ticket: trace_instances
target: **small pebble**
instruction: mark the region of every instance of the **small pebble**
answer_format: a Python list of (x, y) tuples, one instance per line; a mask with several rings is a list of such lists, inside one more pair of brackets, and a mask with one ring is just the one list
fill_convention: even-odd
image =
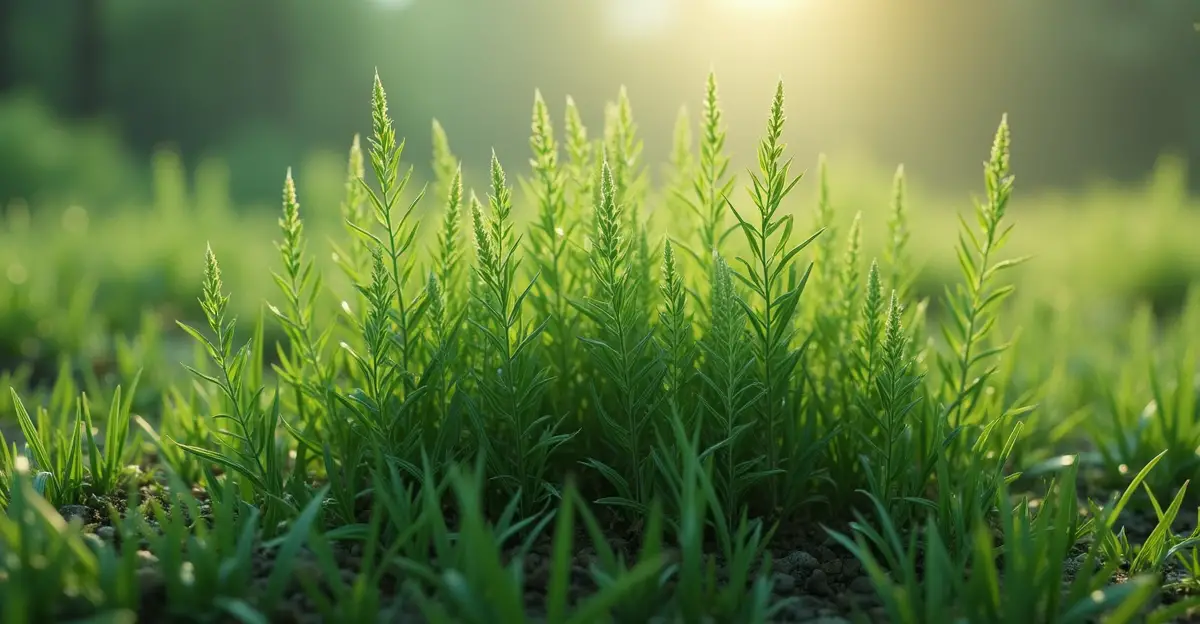
[(62, 507), (58, 510), (60, 514), (68, 522), (74, 518), (78, 518), (86, 524), (92, 516), (91, 509), (83, 505), (67, 505)]
[(826, 596), (832, 593), (828, 583), (828, 579), (826, 574), (822, 569), (817, 569), (812, 572), (805, 584), (805, 589), (810, 593), (817, 595)]
[(819, 563), (815, 557), (804, 551), (796, 551), (789, 554), (782, 559), (782, 568), (789, 569), (811, 570), (819, 567)]
[(116, 529), (110, 526), (101, 526), (96, 531), (96, 535), (106, 541), (114, 541), (116, 534)]
[(834, 559), (825, 562), (822, 566), (823, 571), (832, 578), (836, 578), (842, 575), (842, 561), (839, 559)]
[(865, 594), (869, 595), (875, 593), (875, 588), (868, 577), (856, 577), (849, 585), (850, 592), (851, 591), (858, 594)]
[(781, 573), (775, 573), (773, 576), (773, 583), (775, 591), (782, 594), (791, 593), (796, 587), (797, 583), (795, 577), (789, 574)]

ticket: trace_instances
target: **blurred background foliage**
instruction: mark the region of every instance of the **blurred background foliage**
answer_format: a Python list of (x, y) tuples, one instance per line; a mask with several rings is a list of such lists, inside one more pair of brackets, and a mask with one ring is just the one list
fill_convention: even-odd
[[(156, 148), (170, 144), (181, 151), (190, 169), (207, 157), (220, 156), (231, 169), (230, 190), (236, 202), (273, 200), (281, 170), (320, 150), (342, 153), (352, 133), (366, 128), (370, 73), (375, 66), (396, 90), (393, 105), (399, 131), (421, 155), (429, 150), (429, 120), (437, 115), (469, 164), (485, 164), (490, 146), (513, 158), (525, 150), (527, 113), (535, 87), (554, 105), (572, 93), (592, 123), (602, 120), (602, 104), (622, 83), (629, 87), (652, 161), (666, 158), (674, 113), (685, 102), (698, 111), (704, 76), (711, 65), (721, 77), (734, 154), (751, 155), (772, 81), (781, 74), (792, 86), (793, 145), (801, 155), (857, 149), (887, 167), (903, 161), (917, 177), (953, 191), (975, 187), (982, 145), (1001, 112), (1010, 112), (1019, 138), (1015, 152), (1024, 188), (1071, 187), (1099, 178), (1138, 181), (1163, 152), (1187, 157), (1192, 175), (1200, 164), (1200, 45), (1192, 25), (1200, 16), (1200, 4), (1185, 0), (1064, 0), (1059, 2), (949, 3), (933, 0), (884, 3), (861, 0), (504, 0), (205, 0), (0, 0), (0, 199), (62, 193), (65, 188), (113, 203), (118, 184), (148, 181), (135, 175)], [(128, 169), (101, 176), (96, 164), (127, 162)]]
[[(934, 296), (957, 270), (952, 252), (956, 218), (982, 190), (980, 168), (998, 118), (1007, 111), (1014, 128), (1016, 252), (1038, 257), (1020, 271), (1021, 293), (1039, 306), (1079, 306), (1119, 315), (1144, 302), (1164, 314), (1176, 309), (1200, 271), (1200, 205), (1193, 196), (1200, 184), (1200, 3), (1181, 0), (1012, 0), (1002, 3), (839, 0), (338, 0), (0, 0), (0, 354), (0, 371), (24, 363), (49, 375), (66, 352), (88, 361), (110, 357), (119, 336), (195, 315), (205, 241), (220, 255), (235, 302), (249, 319), (271, 292), (277, 203), (285, 169), (293, 167), (316, 252), (328, 263), (327, 235), (340, 235), (337, 219), (350, 137), (369, 128), (369, 83), (376, 67), (389, 88), (392, 114), (418, 180), (430, 174), (431, 119), (440, 120), (475, 189), (484, 189), (483, 175), (492, 147), (514, 175), (527, 172), (529, 116), (535, 88), (549, 101), (560, 134), (564, 98), (574, 96), (594, 137), (600, 132), (605, 103), (627, 86), (652, 174), (660, 183), (681, 104), (698, 119), (705, 74), (717, 71), (735, 170), (750, 166), (776, 77), (788, 83), (789, 143), (801, 168), (814, 172), (819, 153), (828, 153), (834, 207), (846, 223), (860, 210), (869, 223), (883, 223), (894, 167), (903, 162), (908, 176), (915, 248), (923, 264), (920, 293)], [(815, 175), (801, 184), (793, 210), (809, 214), (816, 199)], [(440, 198), (430, 198), (421, 210), (439, 210)]]

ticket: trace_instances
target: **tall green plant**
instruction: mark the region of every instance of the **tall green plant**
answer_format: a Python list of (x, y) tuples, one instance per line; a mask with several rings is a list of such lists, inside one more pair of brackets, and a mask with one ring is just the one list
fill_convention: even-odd
[(464, 277), (462, 240), (462, 210), (464, 201), (461, 166), (457, 166), (449, 182), (443, 208), (441, 226), (437, 234), (433, 272), (442, 288), (445, 296), (447, 308), (452, 314), (460, 312), (464, 304), (466, 289), (461, 286)]
[(902, 164), (896, 170), (893, 179), (892, 197), (887, 224), (887, 237), (884, 247), (883, 264), (887, 272), (886, 279), (888, 289), (896, 291), (902, 302), (906, 301), (911, 288), (914, 272), (908, 247), (911, 236), (909, 228), (905, 171)]
[(755, 360), (750, 348), (751, 336), (746, 317), (745, 303), (736, 291), (730, 268), (723, 258), (716, 257), (711, 289), (711, 320), (707, 334), (700, 343), (705, 362), (699, 374), (711, 394), (710, 398), (700, 397), (709, 420), (708, 451), (716, 454), (718, 467), (714, 479), (718, 486), (729, 516), (726, 520), (732, 525), (737, 514), (741, 512), (748, 491), (758, 481), (772, 473), (757, 469), (763, 458), (756, 452), (749, 453), (750, 459), (742, 460), (745, 445), (742, 439), (755, 424), (753, 416), (754, 408), (763, 394), (763, 385), (754, 378)]
[[(570, 384), (575, 375), (572, 349), (576, 343), (573, 320), (576, 315), (570, 304), (568, 294), (575, 289), (574, 276), (569, 272), (568, 257), (577, 222), (567, 221), (566, 176), (559, 164), (558, 152), (548, 108), (539, 91), (535, 93), (531, 139), (533, 179), (526, 181), (525, 186), (536, 202), (537, 214), (529, 233), (529, 255), (535, 260), (538, 279), (530, 300), (539, 315), (550, 319), (548, 330), (543, 334), (556, 377), (561, 384)], [(569, 390), (562, 394), (571, 396)]]
[[(922, 495), (927, 475), (920, 472), (920, 466), (929, 464), (928, 459), (920, 457), (923, 431), (916, 417), (920, 412), (918, 408), (924, 399), (920, 394), (924, 375), (913, 370), (913, 360), (909, 349), (908, 338), (902, 326), (902, 311), (897, 295), (894, 290), (891, 295), (882, 336), (879, 345), (879, 363), (868, 370), (868, 392), (861, 395), (868, 403), (860, 406), (868, 416), (877, 433), (870, 438), (870, 453), (864, 460), (870, 492), (892, 509), (895, 517), (902, 517), (894, 509), (905, 500)], [(875, 340), (871, 335), (879, 328), (868, 325), (863, 332), (863, 342)], [(872, 264), (873, 290), (878, 288), (878, 274)], [(877, 290), (869, 298), (877, 300)]]
[[(265, 516), (269, 522), (278, 522), (286, 513), (284, 463), (276, 435), (280, 422), (280, 395), (276, 392), (270, 409), (263, 409), (260, 400), (266, 388), (246, 383), (259, 374), (254, 368), (259, 365), (261, 352), (253, 339), (234, 352), (235, 321), (227, 316), (229, 296), (223, 293), (221, 271), (214, 253), (210, 248), (206, 251), (203, 291), (200, 301), (212, 338), (205, 336), (201, 331), (183, 323), (178, 324), (201, 345), (218, 371), (216, 375), (211, 375), (192, 367), (188, 367), (200, 380), (214, 386), (220, 393), (209, 407), (222, 410), (213, 416), (214, 420), (230, 422), (233, 429), (219, 428), (214, 438), (219, 450), (178, 443), (179, 447), (204, 461), (234, 472), (253, 488), (247, 498), (260, 498), (268, 511)], [(261, 345), (261, 322), (256, 337)], [(210, 482), (210, 487), (217, 488), (218, 484)]]
[(567, 157), (563, 164), (569, 184), (568, 213), (573, 221), (587, 218), (588, 207), (592, 206), (593, 202), (594, 179), (592, 174), (596, 157), (593, 143), (588, 136), (587, 128), (583, 122), (581, 113), (573, 98), (567, 96), (565, 107), (565, 128), (564, 149)]
[[(697, 356), (692, 313), (688, 310), (686, 285), (670, 241), (665, 241), (664, 247), (660, 288), (663, 301), (659, 314), (656, 336), (665, 366), (664, 376), (666, 395), (665, 400), (671, 412), (683, 416), (686, 405), (691, 404), (684, 392), (694, 377)], [(684, 419), (690, 426), (690, 419)]]
[(699, 161), (690, 196), (681, 193), (682, 198), (698, 218), (697, 233), (700, 248), (689, 251), (701, 268), (701, 275), (708, 275), (713, 269), (712, 263), (713, 253), (721, 254), (721, 247), (725, 240), (737, 228), (726, 226), (726, 205), (736, 183), (736, 175), (728, 175), (730, 157), (725, 153), (726, 131), (720, 106), (717, 80), (714, 71), (707, 76), (700, 130)]
[[(519, 265), (520, 237), (514, 233), (511, 193), (499, 161), (493, 151), (491, 166), (490, 212), (486, 218), (478, 201), (473, 201), (472, 212), (478, 260), (475, 270), (480, 286), (475, 295), (480, 318), (471, 320), (488, 354), (481, 370), (475, 371), (479, 395), (471, 406), (481, 448), (493, 472), (509, 491), (522, 493), (522, 509), (528, 513), (533, 505), (558, 494), (556, 486), (546, 479), (547, 461), (553, 451), (575, 434), (558, 432), (563, 416), (539, 415), (542, 396), (554, 378), (548, 368), (537, 363), (534, 348), (551, 319), (525, 322), (525, 302), (538, 277), (519, 290), (515, 280)], [(494, 445), (489, 439), (493, 430), (493, 424), (505, 446)]]
[(588, 298), (578, 303), (580, 309), (590, 317), (600, 332), (600, 336), (582, 338), (612, 393), (612, 399), (605, 401), (595, 383), (596, 412), (604, 439), (620, 462), (615, 468), (598, 458), (591, 458), (584, 463), (600, 471), (616, 490), (616, 495), (605, 501), (642, 510), (649, 499), (650, 475), (649, 453), (652, 419), (662, 398), (663, 366), (652, 350), (653, 333), (646, 310), (639, 300), (643, 279), (633, 259), (635, 252), (629, 241), (629, 224), (618, 201), (618, 192), (613, 173), (606, 158), (602, 165), (601, 200), (596, 206), (594, 244), (591, 254), (592, 279), (596, 289)]
[(372, 96), (372, 120), (373, 134), (369, 151), (371, 167), (379, 187), (378, 191), (368, 185), (365, 179), (360, 182), (369, 192), (367, 196), (374, 210), (375, 222), (383, 231), (377, 234), (364, 227), (352, 224), (356, 231), (374, 243), (383, 253), (391, 282), (395, 308), (394, 321), (396, 325), (397, 358), (401, 371), (403, 396), (418, 391), (418, 376), (412, 372), (421, 335), (418, 329), (427, 304), (423, 296), (423, 288), (410, 300), (406, 285), (416, 264), (410, 252), (417, 233), (417, 224), (410, 222), (413, 211), (424, 194), (421, 190), (404, 209), (401, 205), (402, 196), (406, 191), (412, 175), (411, 165), (401, 176), (400, 161), (405, 144), (403, 140), (397, 141), (393, 122), (389, 115), (386, 92), (376, 73)]
[[(307, 256), (306, 242), (294, 180), (290, 168), (286, 175), (283, 194), (283, 214), (278, 222), (284, 239), (276, 245), (282, 260), (283, 273), (271, 272), (285, 300), (283, 308), (269, 304), (269, 309), (282, 326), (290, 346), (288, 352), (279, 347), (279, 364), (274, 367), (281, 379), (294, 391), (295, 409), (307, 432), (312, 436), (320, 425), (320, 409), (332, 410), (331, 386), (334, 373), (324, 355), (325, 347), (332, 333), (333, 325), (329, 324), (322, 330), (317, 330), (314, 317), (322, 287), (320, 273), (314, 270), (313, 260)], [(317, 407), (310, 406), (310, 402), (316, 402)]]
[[(758, 150), (759, 174), (751, 173), (750, 198), (757, 209), (756, 222), (747, 220), (726, 200), (736, 218), (750, 250), (750, 259), (738, 258), (744, 269), (734, 274), (755, 294), (753, 302), (747, 304), (748, 317), (755, 335), (754, 353), (758, 363), (757, 377), (764, 391), (758, 405), (760, 416), (758, 438), (766, 459), (764, 469), (773, 473), (784, 469), (789, 455), (797, 450), (793, 445), (804, 442), (785, 430), (798, 424), (785, 406), (794, 371), (804, 352), (804, 348), (795, 346), (797, 306), (812, 269), (811, 264), (797, 282), (785, 282), (796, 256), (820, 235), (820, 231), (797, 245), (790, 244), (794, 221), (791, 215), (781, 214), (782, 202), (800, 180), (801, 176), (790, 177), (791, 158), (783, 160), (784, 92), (781, 80), (777, 86), (767, 125), (767, 135), (760, 143)], [(773, 486), (768, 493), (772, 509), (781, 503), (783, 492)]]
[(432, 167), (434, 175), (434, 183), (432, 196), (439, 201), (449, 195), (456, 184), (454, 180), (460, 172), (459, 160), (452, 151), (447, 134), (439, 121), (434, 118), (431, 125), (432, 151)]
[(989, 343), (997, 318), (996, 309), (1016, 288), (1011, 285), (996, 286), (995, 281), (999, 272), (1022, 263), (1026, 258), (999, 260), (995, 259), (1006, 242), (1013, 226), (1002, 226), (1013, 187), (1013, 177), (1010, 171), (1010, 132), (1006, 115), (997, 129), (990, 157), (984, 167), (986, 195), (983, 202), (975, 202), (976, 231), (960, 216), (960, 238), (956, 251), (964, 280), (951, 290), (948, 286), (945, 299), (949, 319), (942, 324), (942, 334), (949, 348), (949, 355), (939, 358), (938, 364), (943, 376), (942, 398), (953, 425), (965, 424), (964, 419), (972, 415), (976, 400), (996, 368), (991, 365), (1008, 345)]
[(335, 242), (331, 243), (334, 251), (335, 260), (346, 276), (354, 283), (364, 280), (370, 269), (370, 254), (367, 241), (356, 234), (357, 230), (370, 228), (370, 216), (367, 210), (366, 190), (360, 181), (365, 177), (364, 158), (359, 134), (355, 134), (349, 152), (345, 190), (345, 196), (340, 206), (340, 213), (344, 229), (352, 236), (349, 245), (344, 247)]

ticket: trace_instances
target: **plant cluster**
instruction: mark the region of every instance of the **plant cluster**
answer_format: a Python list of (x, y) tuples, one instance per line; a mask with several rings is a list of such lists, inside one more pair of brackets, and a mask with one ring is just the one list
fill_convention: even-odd
[[(1163, 570), (1174, 561), (1196, 575), (1199, 537), (1172, 533), (1196, 465), (1195, 347), (1200, 343), (1200, 297), (1192, 298), (1170, 351), (1157, 348), (1148, 325), (1134, 335), (1129, 367), (1104, 395), (1109, 418), (1095, 420), (1098, 464), (1117, 479), (1136, 469), (1122, 496), (1099, 503), (1077, 493), (1081, 462), (1040, 439), (1060, 424), (1038, 402), (1090, 410), (1098, 391), (1050, 388), (1070, 373), (1030, 380), (1014, 368), (1007, 270), (1024, 262), (1009, 255), (1010, 130), (1002, 119), (984, 168), (984, 195), (958, 225), (959, 279), (940, 298), (916, 298), (904, 170), (897, 170), (881, 258), (866, 258), (861, 214), (841, 233), (822, 160), (815, 223), (809, 227), (787, 206), (803, 177), (787, 147), (784, 84), (775, 87), (752, 171), (732, 173), (715, 77), (709, 75), (695, 154), (686, 115), (677, 130), (668, 189), (655, 194), (627, 92), (608, 105), (602, 131), (591, 133), (568, 98), (561, 137), (540, 93), (533, 105), (530, 172), (515, 184), (494, 152), (485, 189), (469, 189), (443, 127), (434, 122), (434, 183), (417, 190), (379, 78), (372, 89), (372, 136), (350, 150), (335, 276), (320, 271), (292, 173), (284, 178), (273, 293), (245, 338), (213, 248), (205, 252), (200, 324), (179, 323), (196, 346), (189, 384), (165, 384), (156, 418), (134, 413), (137, 349), (128, 348), (125, 388), (79, 391), (64, 373), (49, 405), (30, 410), (18, 392), (11, 393), (25, 444), (0, 443), (0, 609), (11, 623), (105, 615), (124, 622), (145, 616), (152, 595), (172, 619), (214, 614), (254, 623), (279, 618), (293, 590), (325, 617), (367, 621), (413, 613), (431, 622), (780, 621), (797, 605), (774, 583), (772, 539), (815, 528), (860, 560), (890, 622), (1078, 622), (1105, 613), (1111, 622), (1164, 621), (1194, 606), (1189, 600), (1159, 605)], [(1118, 527), (1118, 517), (1135, 499), (1153, 506), (1158, 526), (1139, 543)], [(107, 542), (55, 511), (80, 506), (101, 511)], [(102, 433), (91, 413), (97, 394), (110, 405)], [(666, 233), (651, 226), (657, 210), (671, 211)], [(423, 205), (442, 209), (432, 224), (417, 217)], [(523, 200), (534, 215), (526, 224), (515, 218)], [(419, 227), (436, 227), (428, 248)], [(1057, 462), (1050, 484), (1036, 483)]]

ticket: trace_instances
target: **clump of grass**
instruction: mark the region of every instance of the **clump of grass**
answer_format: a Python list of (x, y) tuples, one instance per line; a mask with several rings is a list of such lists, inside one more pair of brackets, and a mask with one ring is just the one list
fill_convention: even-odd
[(0, 613), (8, 622), (56, 621), (60, 618), (76, 618), (105, 613), (115, 621), (134, 621), (132, 611), (136, 606), (134, 570), (131, 559), (118, 557), (112, 550), (94, 551), (88, 544), (81, 524), (77, 521), (67, 522), (39, 492), (27, 458), (19, 457), (6, 471), (10, 486), (5, 515), (0, 515), (0, 580)]
[[(206, 250), (199, 302), (205, 326), (180, 325), (193, 340), (192, 384), (139, 374), (158, 365), (153, 331), (122, 347), (119, 386), (85, 375), (81, 392), (67, 367), (47, 396), (10, 391), (24, 445), (0, 441), (0, 608), (11, 621), (106, 615), (123, 622), (145, 607), (137, 563), (151, 553), (169, 615), (268, 621), (299, 590), (323, 616), (366, 621), (418, 611), (430, 621), (778, 621), (793, 601), (778, 594), (770, 553), (776, 530), (856, 519), (833, 539), (859, 559), (892, 621), (1075, 622), (1105, 614), (1111, 621), (1162, 621), (1193, 606), (1189, 600), (1153, 610), (1163, 571), (1175, 561), (1196, 576), (1198, 532), (1173, 534), (1195, 472), (1194, 371), (1200, 296), (1194, 298), (1163, 348), (1148, 321), (1136, 331), (1128, 364), (1096, 366), (1119, 381), (1106, 393), (1103, 378), (1059, 389), (1032, 381), (999, 333), (1027, 318), (1005, 304), (1015, 288), (999, 276), (1022, 260), (999, 259), (1012, 227), (1005, 218), (1012, 189), (1007, 118), (1001, 121), (985, 171), (985, 197), (958, 232), (960, 278), (937, 309), (914, 297), (917, 274), (903, 168), (895, 171), (881, 249), (869, 249), (870, 212), (859, 212), (838, 237), (826, 159), (820, 159), (814, 234), (799, 236), (790, 200), (800, 179), (787, 155), (783, 83), (777, 84), (744, 198), (737, 195), (715, 76), (709, 74), (695, 148), (687, 115), (679, 116), (666, 193), (653, 193), (627, 90), (607, 106), (601, 136), (590, 138), (579, 107), (568, 97), (561, 140), (540, 92), (533, 99), (530, 170), (515, 189), (493, 150), (486, 202), (464, 188), (462, 166), (440, 124), (433, 123), (432, 244), (420, 240), (417, 208), (426, 195), (413, 187), (378, 75), (371, 89), (372, 132), (366, 154), (356, 136), (349, 150), (341, 235), (328, 246), (352, 293), (327, 280), (290, 171), (285, 176), (274, 279), (278, 290), (244, 343), (216, 253)], [(1144, 466), (1120, 496), (1078, 512), (1078, 459), (1037, 436), (1048, 427), (1026, 399), (1047, 396), (1055, 406), (1109, 406), (1112, 423), (1089, 430), (1110, 478)], [(1157, 527), (1139, 541), (1118, 524), (1141, 490)], [(112, 523), (109, 544), (66, 522), (55, 508)], [(1034, 485), (1025, 458), (1057, 456), (1057, 480)], [(609, 545), (614, 534), (632, 538), (633, 549)], [(354, 552), (356, 570), (342, 571), (346, 551)], [(579, 559), (581, 535), (595, 557)], [(267, 337), (279, 338), (268, 366)], [(1114, 583), (1123, 565), (1133, 578)]]

